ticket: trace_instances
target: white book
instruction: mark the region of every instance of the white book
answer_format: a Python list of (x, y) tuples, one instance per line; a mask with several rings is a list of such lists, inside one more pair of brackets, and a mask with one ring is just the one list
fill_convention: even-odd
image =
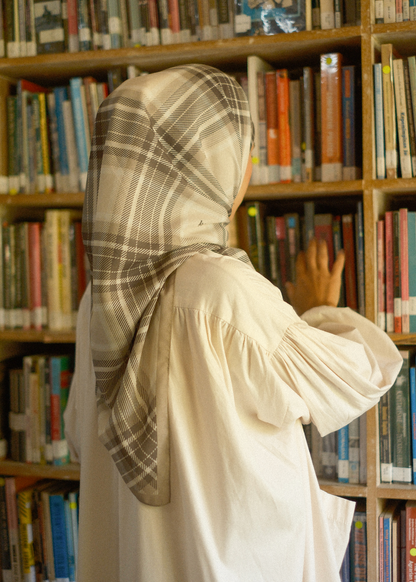
[(384, 0), (384, 23), (395, 23), (396, 21), (396, 11), (395, 0)]
[[(259, 133), (258, 97), (257, 88), (257, 73), (273, 70), (271, 65), (261, 58), (253, 55), (248, 57), (247, 61), (248, 79), (248, 86), (249, 102), (251, 117), (254, 125), (256, 137)], [(264, 183), (262, 180), (262, 174), (264, 179), (264, 175), (268, 168), (260, 165), (260, 156), (258, 140), (255, 138), (252, 152), (253, 168), (251, 183), (254, 185)]]
[(403, 64), (403, 59), (395, 59), (393, 62), (393, 76), (396, 105), (396, 115), (400, 157), (401, 175), (404, 178), (412, 178), (412, 164), (410, 148), (408, 122), (406, 102), (405, 87)]
[(335, 28), (335, 19), (334, 0), (320, 0), (320, 8), (321, 28), (322, 30), (327, 29), (331, 29)]
[(385, 163), (384, 123), (383, 102), (382, 69), (382, 66), (380, 62), (373, 65), (374, 81), (374, 103), (375, 125), (376, 176), (377, 179), (384, 179), (386, 170)]

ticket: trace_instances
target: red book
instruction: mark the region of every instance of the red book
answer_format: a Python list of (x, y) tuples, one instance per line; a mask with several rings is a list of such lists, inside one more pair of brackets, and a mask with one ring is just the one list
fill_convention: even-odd
[(410, 331), (409, 294), (409, 273), (408, 250), (408, 218), (407, 216), (408, 212), (406, 208), (402, 208), (399, 212), (400, 232), (400, 266), (401, 288), (401, 300), (402, 322), (402, 333), (409, 333)]
[(322, 239), (327, 242), (329, 263), (329, 268), (332, 269), (334, 258), (333, 228), (332, 227), (332, 214), (315, 214), (314, 219), (314, 226), (315, 238), (318, 240)]
[(394, 306), (393, 283), (393, 212), (388, 210), (385, 214), (385, 262), (386, 284), (386, 330), (389, 334), (394, 332)]
[(40, 222), (30, 222), (28, 226), (29, 252), (29, 270), (30, 292), (30, 301), (31, 323), (32, 327), (39, 330), (42, 329), (42, 303), (41, 264), (41, 256), (42, 252), (41, 245), (41, 229), (42, 227)]
[(174, 42), (179, 42), (180, 28), (180, 24), (179, 5), (178, 0), (168, 0), (169, 11), (169, 15), (170, 27), (174, 36), (176, 33), (177, 37), (173, 36)]
[(77, 7), (77, 0), (67, 0), (68, 27), (68, 52), (78, 52), (79, 50), (78, 22)]
[(28, 91), (32, 93), (47, 93), (51, 90), (42, 86), (32, 82), (25, 79), (19, 79), (18, 83), (19, 91)]
[(289, 108), (290, 104), (288, 71), (285, 69), (276, 71), (277, 93), (278, 125), (279, 153), (279, 160), (280, 182), (291, 182), (291, 136), (289, 118)]
[(386, 331), (386, 316), (385, 293), (385, 244), (384, 221), (380, 219), (377, 223), (377, 324), (382, 330)]
[(345, 269), (344, 267), (345, 277), (346, 305), (352, 309), (357, 310), (358, 308), (357, 294), (356, 271), (354, 226), (354, 217), (352, 214), (342, 215), (342, 221), (343, 243), (345, 255)]
[(401, 289), (400, 258), (400, 220), (399, 211), (393, 211), (393, 303), (394, 325), (394, 333), (402, 333), (402, 312)]
[(322, 182), (328, 182), (342, 180), (343, 176), (342, 171), (343, 161), (342, 138), (342, 82), (341, 71), (342, 59), (341, 54), (337, 53), (321, 54), (321, 113), (322, 135)]
[(406, 502), (406, 559), (405, 557), (406, 582), (416, 582), (416, 501), (411, 500)]
[(279, 181), (279, 159), (278, 122), (277, 97), (276, 72), (274, 71), (267, 71), (265, 74), (266, 96), (266, 116), (267, 138), (267, 161), (269, 168), (269, 183), (275, 183)]

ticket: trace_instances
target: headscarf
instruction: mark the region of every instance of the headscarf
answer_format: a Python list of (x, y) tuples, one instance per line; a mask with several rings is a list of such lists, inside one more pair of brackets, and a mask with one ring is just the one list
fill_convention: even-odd
[(161, 441), (158, 437), (161, 428), (155, 389), (140, 373), (143, 348), (156, 303), (169, 276), (188, 258), (206, 249), (248, 262), (247, 256), (240, 250), (227, 247), (227, 226), (233, 203), (242, 182), (251, 149), (252, 127), (247, 99), (241, 86), (231, 77), (212, 67), (201, 65), (185, 65), (129, 80), (120, 85), (101, 105), (96, 118), (87, 181), (83, 217), (83, 238), (90, 263), (92, 278), (91, 347), (96, 380), (99, 438), (108, 450), (126, 484), (140, 501), (153, 505), (169, 503), (169, 494), (161, 493), (159, 485), (169, 468), (168, 440)]

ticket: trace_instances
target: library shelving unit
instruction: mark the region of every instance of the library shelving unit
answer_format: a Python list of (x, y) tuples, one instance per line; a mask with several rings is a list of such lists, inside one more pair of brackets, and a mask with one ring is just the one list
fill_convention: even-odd
[[(186, 44), (101, 51), (44, 55), (12, 59), (6, 58), (0, 59), (0, 91), (4, 91), (18, 79), (24, 78), (50, 87), (65, 82), (71, 77), (93, 75), (98, 79), (111, 67), (133, 65), (144, 71), (153, 72), (175, 65), (194, 62), (210, 64), (229, 72), (245, 71), (249, 54), (262, 57), (276, 67), (294, 68), (308, 65), (317, 67), (320, 53), (340, 52), (353, 64), (360, 64), (362, 72), (362, 135), (363, 141), (362, 180), (332, 183), (282, 184), (249, 187), (247, 198), (252, 200), (279, 201), (310, 199), (326, 199), (344, 208), (362, 199), (364, 208), (366, 293), (366, 316), (376, 322), (376, 247), (375, 224), (387, 209), (408, 205), (409, 209), (416, 210), (416, 179), (375, 180), (372, 65), (379, 60), (380, 45), (390, 41), (404, 57), (416, 54), (416, 22), (393, 24), (374, 24), (374, 3), (370, 0), (361, 0), (361, 25), (330, 30), (317, 30), (271, 36), (244, 37), (215, 41), (204, 41)], [(324, 490), (337, 495), (365, 500), (367, 513), (368, 549), (368, 581), (378, 581), (378, 516), (388, 499), (416, 499), (416, 486), (379, 484), (377, 409), (367, 412), (367, 485), (351, 485), (325, 481), (321, 485)], [(0, 196), (1, 216), (40, 216), (48, 208), (70, 207), (81, 209), (83, 201), (82, 193), (65, 194)], [(63, 332), (6, 330), (0, 333), (0, 356), (4, 357), (28, 349), (28, 344), (33, 343), (33, 352), (42, 345), (73, 344), (75, 339), (74, 331)], [(72, 465), (62, 468), (27, 465), (4, 461), (0, 465), (0, 474), (71, 479), (79, 479), (79, 469)], [(416, 334), (391, 336), (397, 345), (416, 345)], [(0, 127), (4, 128), (4, 121), (0, 121)]]

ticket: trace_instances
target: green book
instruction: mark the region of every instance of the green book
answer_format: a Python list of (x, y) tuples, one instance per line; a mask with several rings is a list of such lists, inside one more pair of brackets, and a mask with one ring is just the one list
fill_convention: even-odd
[(392, 478), (393, 482), (407, 483), (412, 483), (412, 462), (411, 439), (410, 412), (410, 395), (409, 374), (410, 362), (413, 357), (413, 351), (408, 349), (400, 350), (403, 360), (403, 366), (396, 380), (391, 389), (390, 399), (391, 409), (390, 419), (391, 425), (392, 449), (392, 459), (393, 463), (392, 474)]

